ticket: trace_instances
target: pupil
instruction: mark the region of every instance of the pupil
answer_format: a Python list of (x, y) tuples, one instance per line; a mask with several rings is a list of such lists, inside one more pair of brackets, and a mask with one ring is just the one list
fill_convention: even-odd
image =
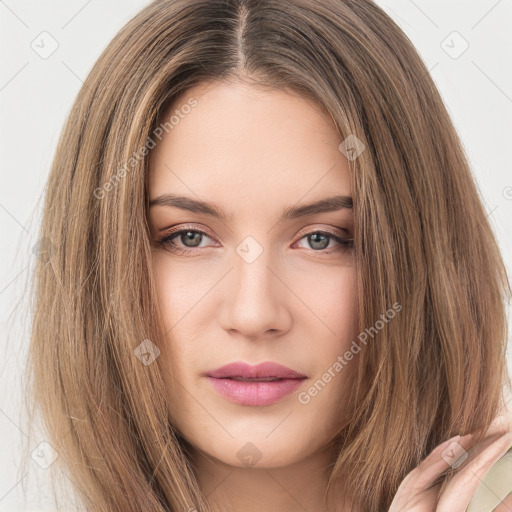
[[(328, 246), (329, 242), (329, 238), (328, 237), (324, 235), (319, 233), (316, 233), (309, 236), (310, 243), (313, 249), (324, 249)], [(324, 239), (319, 242), (318, 242), (317, 238)]]
[[(182, 233), (182, 242), (184, 242), (184, 245), (191, 247), (197, 247), (200, 243), (200, 239), (201, 235), (202, 234), (191, 231), (189, 231), (185, 233)], [(193, 242), (193, 244), (188, 246), (187, 242)], [(194, 240), (195, 237), (195, 242)]]

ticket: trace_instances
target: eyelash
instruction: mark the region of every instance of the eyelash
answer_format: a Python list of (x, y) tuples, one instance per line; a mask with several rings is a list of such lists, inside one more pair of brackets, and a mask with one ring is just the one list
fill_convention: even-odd
[[(183, 233), (187, 233), (189, 232), (201, 234), (211, 239), (212, 237), (202, 230), (187, 228), (182, 228), (182, 229), (174, 231), (166, 235), (157, 241), (162, 247), (167, 248), (180, 255), (185, 255), (196, 252), (196, 250), (202, 248), (184, 248), (176, 246), (173, 242), (174, 238), (178, 238)], [(340, 251), (345, 251), (353, 247), (353, 240), (349, 239), (345, 240), (330, 232), (321, 230), (315, 230), (302, 235), (297, 242), (314, 234), (320, 234), (334, 240), (340, 244), (339, 248), (324, 249), (318, 250), (310, 249), (311, 252), (325, 254), (329, 254)]]

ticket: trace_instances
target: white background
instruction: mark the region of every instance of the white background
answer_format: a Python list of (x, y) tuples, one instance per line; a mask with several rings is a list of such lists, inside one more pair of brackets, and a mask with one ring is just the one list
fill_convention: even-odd
[[(44, 2), (33, 0), (0, 0), (1, 73), (0, 77), (1, 137), (1, 163), (0, 214), (1, 235), (0, 298), (1, 303), (0, 348), (0, 511), (53, 511), (48, 472), (28, 459), (27, 471), (20, 471), (23, 455), (19, 446), (24, 439), (33, 449), (44, 437), (27, 438), (22, 415), (22, 380), (30, 317), (25, 288), (32, 268), (43, 190), (58, 137), (66, 116), (83, 81), (101, 52), (121, 27), (148, 2), (133, 0), (53, 0)], [(512, 175), (509, 155), (512, 113), (512, 30), (512, 0), (446, 1), (378, 0), (378, 4), (398, 23), (415, 45), (428, 67), (443, 97), (464, 145), (509, 271), (512, 259)], [(44, 30), (58, 42), (58, 49), (48, 58), (42, 59), (31, 46)], [(457, 59), (445, 52), (458, 52), (463, 42), (453, 31), (458, 32), (470, 45)], [(509, 342), (508, 363), (512, 366)]]

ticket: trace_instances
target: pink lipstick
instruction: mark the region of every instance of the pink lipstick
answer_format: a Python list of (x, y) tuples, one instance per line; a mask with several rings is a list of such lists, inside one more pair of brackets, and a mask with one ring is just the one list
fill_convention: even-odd
[(298, 388), (307, 376), (299, 372), (273, 362), (266, 362), (253, 366), (247, 364), (243, 362), (234, 362), (205, 374), (212, 386), (222, 395), (229, 400), (242, 405), (255, 406), (268, 405), (278, 401)]

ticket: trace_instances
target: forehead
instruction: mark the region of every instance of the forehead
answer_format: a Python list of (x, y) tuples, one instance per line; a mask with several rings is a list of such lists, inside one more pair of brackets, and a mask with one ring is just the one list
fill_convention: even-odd
[(248, 205), (259, 207), (297, 202), (306, 194), (309, 201), (336, 194), (350, 195), (350, 173), (347, 159), (338, 149), (341, 139), (330, 116), (320, 105), (291, 91), (285, 90), (264, 90), (239, 83), (211, 83), (197, 86), (178, 96), (160, 120), (163, 124), (173, 117), (162, 137), (150, 154), (149, 182), (151, 198), (169, 192), (195, 195), (204, 199), (213, 197), (217, 203)]

